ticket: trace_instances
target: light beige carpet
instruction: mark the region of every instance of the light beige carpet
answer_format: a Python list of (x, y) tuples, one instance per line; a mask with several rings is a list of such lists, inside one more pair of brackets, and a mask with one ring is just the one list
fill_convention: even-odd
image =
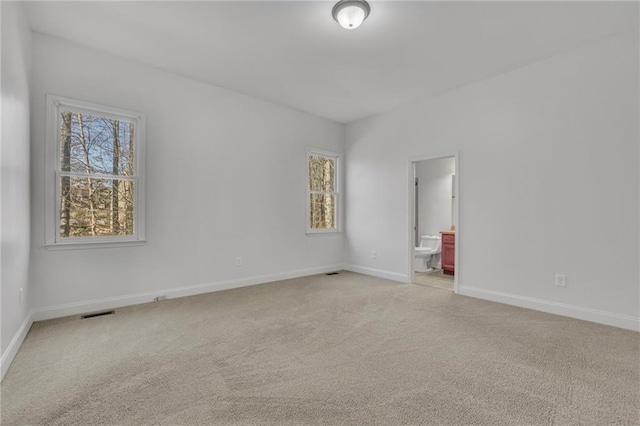
[(92, 425), (97, 424), (298, 424), (571, 425), (638, 425), (640, 420), (640, 334), (629, 331), (464, 297), (436, 288), (393, 282), (345, 272), (339, 275), (311, 277), (119, 309), (111, 316), (82, 320), (72, 318), (35, 323), (2, 384), (2, 424)]

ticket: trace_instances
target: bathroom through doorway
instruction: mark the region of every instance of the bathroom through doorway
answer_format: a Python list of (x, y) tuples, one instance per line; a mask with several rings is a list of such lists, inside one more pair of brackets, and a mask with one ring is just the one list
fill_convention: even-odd
[(457, 255), (456, 244), (459, 231), (458, 222), (458, 181), (459, 177), (458, 164), (458, 153), (454, 154), (415, 159), (410, 162), (411, 188), (412, 193), (410, 210), (411, 214), (410, 242), (410, 274), (412, 283), (445, 289), (457, 292)]

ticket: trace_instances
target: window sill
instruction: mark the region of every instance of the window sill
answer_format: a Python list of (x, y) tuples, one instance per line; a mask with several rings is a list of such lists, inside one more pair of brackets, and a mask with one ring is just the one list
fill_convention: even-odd
[(108, 241), (86, 242), (52, 243), (54, 244), (44, 244), (44, 247), (48, 250), (56, 251), (57, 250), (65, 250), (88, 249), (117, 248), (123, 247), (140, 246), (145, 244), (147, 240), (132, 240), (130, 241)]
[(343, 232), (341, 231), (336, 230), (334, 231), (308, 231), (306, 232), (306, 236), (310, 237), (325, 236), (338, 236), (343, 234)]

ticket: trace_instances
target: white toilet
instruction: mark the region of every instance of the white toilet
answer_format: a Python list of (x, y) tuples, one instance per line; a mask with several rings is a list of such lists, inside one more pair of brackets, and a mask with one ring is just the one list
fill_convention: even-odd
[(441, 236), (432, 236), (426, 235), (421, 237), (420, 246), (415, 248), (414, 267), (415, 272), (430, 272), (435, 268), (439, 267), (439, 262), (441, 250)]

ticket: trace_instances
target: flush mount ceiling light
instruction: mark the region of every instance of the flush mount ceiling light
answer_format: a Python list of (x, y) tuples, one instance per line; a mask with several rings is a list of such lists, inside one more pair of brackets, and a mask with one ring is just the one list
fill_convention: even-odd
[(360, 26), (370, 13), (370, 7), (367, 1), (363, 0), (341, 0), (332, 8), (332, 16), (344, 29), (354, 29)]

